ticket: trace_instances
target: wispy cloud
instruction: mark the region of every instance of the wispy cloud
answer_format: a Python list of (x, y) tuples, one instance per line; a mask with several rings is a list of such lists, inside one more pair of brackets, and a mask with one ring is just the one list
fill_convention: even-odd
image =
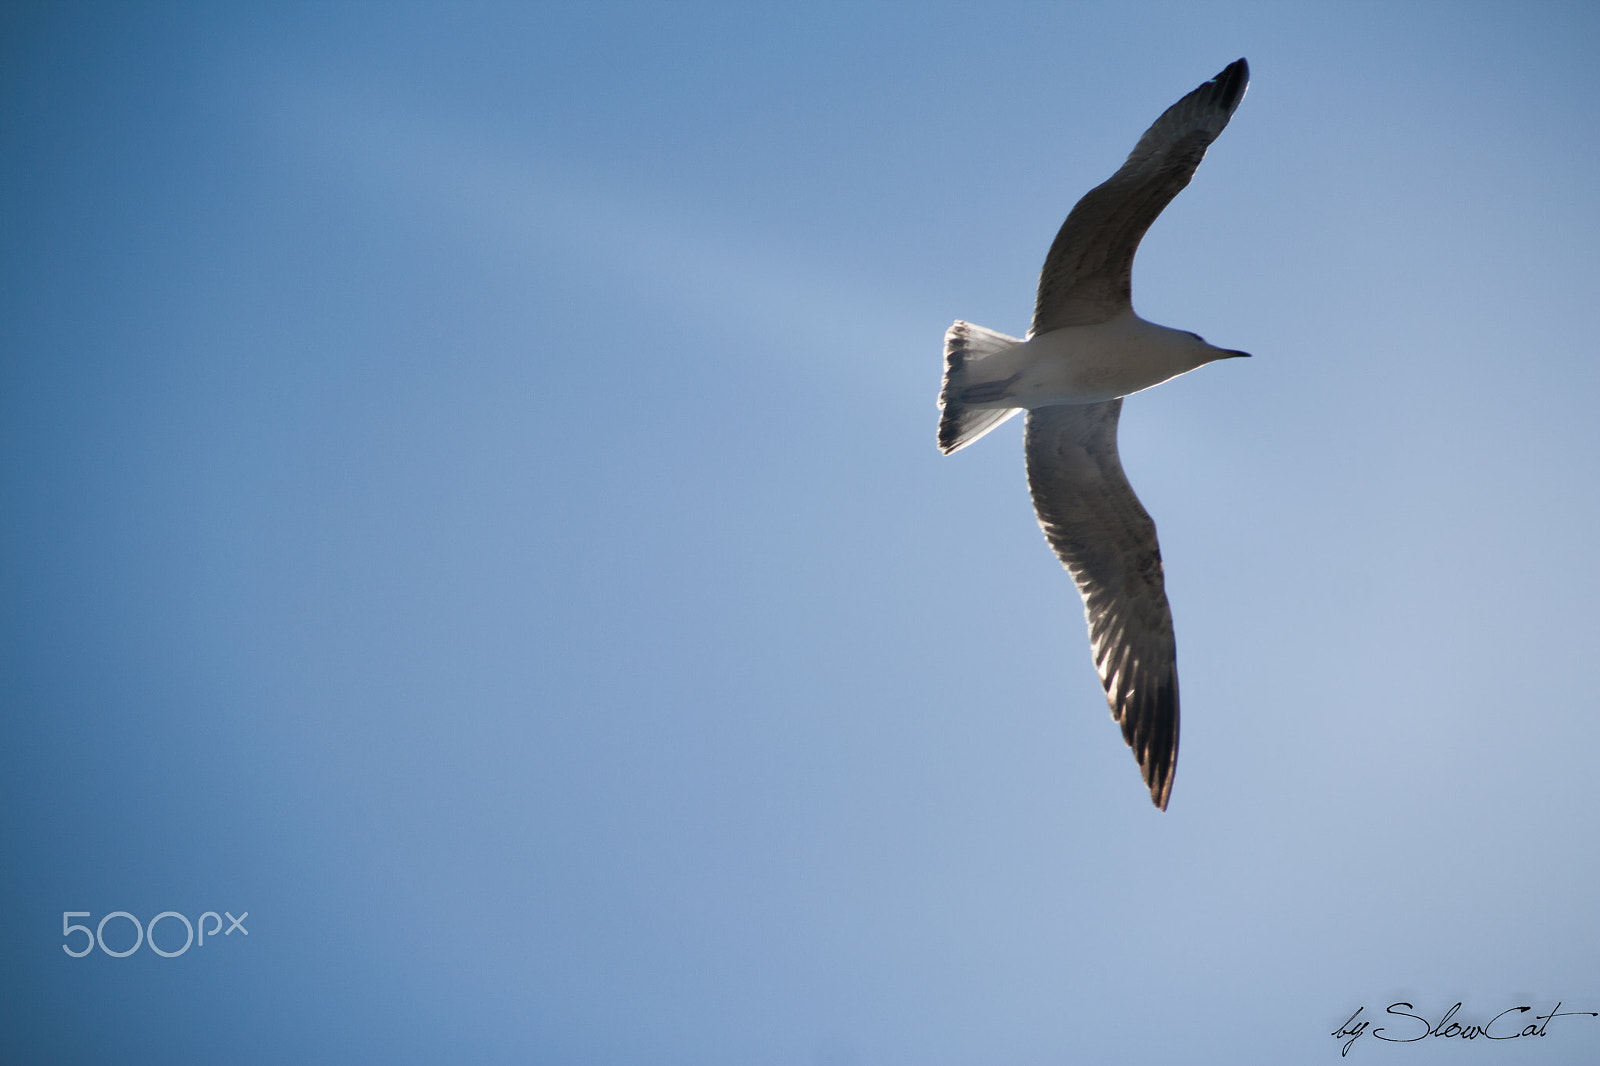
[(548, 151), (509, 150), (442, 116), (405, 113), (346, 87), (302, 81), (275, 85), (268, 116), (279, 134), (339, 178), (364, 191), (451, 219), (478, 239), (551, 259), (595, 276), (617, 294), (617, 305), (654, 304), (677, 310), (677, 326), (703, 330), (719, 341), (739, 341), (752, 359), (764, 352), (806, 352), (805, 365), (843, 363), (870, 380), (893, 364), (862, 355), (900, 346), (926, 327), (926, 318), (875, 278), (861, 277), (849, 266), (811, 261), (778, 241), (753, 239), (731, 218), (717, 215), (704, 204), (672, 202)]

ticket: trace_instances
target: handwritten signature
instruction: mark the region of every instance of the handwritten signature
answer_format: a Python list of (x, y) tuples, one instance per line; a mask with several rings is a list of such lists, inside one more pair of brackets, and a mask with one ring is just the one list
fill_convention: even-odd
[(1560, 1001), (1547, 1015), (1534, 1015), (1533, 1020), (1518, 1030), (1517, 1025), (1533, 1007), (1524, 1005), (1507, 1008), (1482, 1025), (1468, 1024), (1453, 1020), (1464, 1004), (1458, 1002), (1434, 1025), (1420, 1014), (1410, 1013), (1416, 1009), (1412, 1003), (1396, 1002), (1389, 1005), (1385, 1013), (1396, 1018), (1409, 1019), (1398, 1032), (1410, 1035), (1390, 1035), (1389, 1025), (1369, 1028), (1371, 1022), (1359, 1019), (1365, 1008), (1360, 1006), (1332, 1035), (1336, 1040), (1348, 1037), (1341, 1050), (1341, 1057), (1347, 1055), (1351, 1047), (1361, 1036), (1369, 1034), (1377, 1039), (1389, 1042), (1415, 1042), (1431, 1037), (1472, 1040), (1481, 1037), (1493, 1040), (1509, 1040), (1532, 1036), (1545, 1037), (1550, 1021), (1556, 1018), (1577, 1016), (1600, 1017), (1600, 1012), (1560, 1012)]

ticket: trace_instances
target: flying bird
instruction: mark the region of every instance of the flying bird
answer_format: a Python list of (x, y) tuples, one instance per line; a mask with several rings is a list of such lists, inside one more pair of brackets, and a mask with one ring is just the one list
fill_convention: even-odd
[(1155, 806), (1164, 811), (1170, 800), (1179, 742), (1179, 703), (1174, 632), (1155, 527), (1125, 477), (1116, 446), (1122, 398), (1214, 361), (1249, 353), (1213, 347), (1195, 333), (1154, 325), (1133, 312), (1130, 269), (1141, 238), (1162, 210), (1189, 183), (1208, 147), (1223, 130), (1246, 92), (1249, 67), (1242, 57), (1167, 109), (1143, 135), (1120, 170), (1080, 200), (1061, 226), (1042, 268), (1031, 328), (1022, 340), (959, 320), (946, 332), (938, 444), (947, 455), (970, 444), (1021, 410), (1026, 410), (1025, 453), (1028, 481), (1037, 517), (1046, 538), (1082, 594), (1093, 657), (1113, 717), (1133, 751)]

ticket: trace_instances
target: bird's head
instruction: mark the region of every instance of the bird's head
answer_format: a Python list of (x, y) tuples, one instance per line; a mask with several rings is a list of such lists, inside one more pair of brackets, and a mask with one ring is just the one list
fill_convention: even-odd
[(1250, 357), (1250, 353), (1238, 350), (1221, 349), (1211, 345), (1199, 335), (1193, 332), (1183, 331), (1187, 337), (1191, 339), (1197, 350), (1195, 354), (1199, 357), (1196, 362), (1196, 366), (1222, 359), (1241, 357)]

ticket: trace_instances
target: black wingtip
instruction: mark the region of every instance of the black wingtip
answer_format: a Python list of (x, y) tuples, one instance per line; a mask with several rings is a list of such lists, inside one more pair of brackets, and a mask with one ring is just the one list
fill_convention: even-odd
[(1174, 782), (1178, 755), (1180, 720), (1177, 678), (1174, 672), (1147, 692), (1136, 694), (1134, 704), (1126, 708), (1122, 719), (1124, 738), (1132, 750), (1154, 805), (1163, 812), (1167, 809)]
[(1208, 83), (1216, 87), (1218, 98), (1230, 113), (1236, 108), (1246, 92), (1249, 81), (1249, 68), (1246, 59), (1242, 57), (1227, 66)]
[(1163, 781), (1152, 785), (1150, 790), (1153, 804), (1161, 812), (1167, 811), (1171, 793), (1172, 779), (1170, 775)]
[(1165, 812), (1168, 806), (1175, 777), (1175, 749), (1168, 758), (1157, 761), (1152, 759), (1152, 764), (1141, 767), (1145, 774), (1146, 785), (1149, 789), (1152, 801), (1158, 810)]

